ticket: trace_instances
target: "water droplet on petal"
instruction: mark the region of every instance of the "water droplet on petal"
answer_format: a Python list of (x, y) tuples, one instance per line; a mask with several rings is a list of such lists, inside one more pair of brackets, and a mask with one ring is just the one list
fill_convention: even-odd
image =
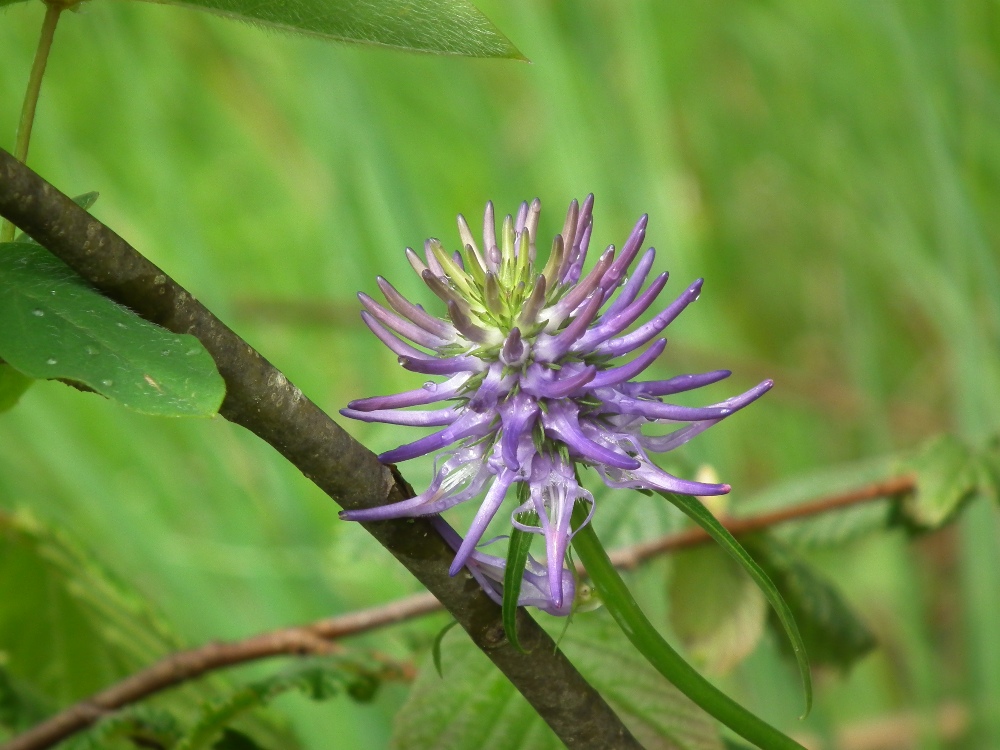
[(53, 365), (57, 364), (57, 359), (49, 357), (46, 361), (48, 365)]
[(45, 315), (44, 311), (37, 308), (31, 311), (34, 316), (41, 317)]
[(428, 381), (423, 384), (423, 389), (433, 392), (437, 390), (437, 386), (438, 384), (432, 381)]

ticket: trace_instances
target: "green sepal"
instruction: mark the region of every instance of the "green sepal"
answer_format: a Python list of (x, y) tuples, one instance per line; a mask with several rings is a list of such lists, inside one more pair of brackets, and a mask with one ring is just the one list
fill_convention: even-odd
[(84, 386), (135, 411), (149, 415), (209, 417), (217, 413), (225, 393), (225, 384), (210, 354), (195, 336), (176, 334), (147, 321), (99, 293), (48, 250), (30, 241), (0, 244), (0, 357), (26, 376), (39, 379), (60, 379)]

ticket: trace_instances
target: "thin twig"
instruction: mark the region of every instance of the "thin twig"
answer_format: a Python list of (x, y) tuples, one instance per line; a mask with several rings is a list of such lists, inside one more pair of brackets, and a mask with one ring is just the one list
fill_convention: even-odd
[[(43, 750), (90, 726), (110, 713), (162, 691), (200, 677), (212, 671), (266, 658), (284, 655), (322, 655), (343, 651), (333, 640), (348, 635), (441, 609), (440, 603), (430, 594), (423, 594), (380, 607), (364, 610), (302, 626), (285, 628), (257, 635), (236, 642), (215, 642), (196, 648), (174, 653), (112, 686), (64, 710), (13, 739), (3, 746), (3, 750)], [(380, 674), (384, 677), (410, 681), (414, 675), (413, 666), (376, 655), (385, 668)]]
[[(38, 99), (56, 27), (63, 8), (62, 4), (53, 2), (46, 5), (46, 11), (43, 21), (38, 44), (30, 73), (16, 134), (13, 156), (21, 162), (26, 162)], [(12, 222), (0, 221), (0, 242), (10, 242), (14, 237), (15, 226)]]
[[(370, 508), (412, 497), (414, 492), (394, 468), (381, 465), (374, 454), (351, 437), (262, 356), (195, 299), (192, 295), (112, 231), (4, 150), (0, 149), (0, 212), (105, 295), (171, 331), (195, 335), (211, 354), (228, 389), (219, 414), (264, 439), (344, 509)], [(505, 637), (500, 608), (488, 598), (471, 576), (447, 574), (454, 553), (426, 518), (362, 524), (448, 609), (473, 640), (515, 686), (569, 748), (640, 748), (637, 742), (599, 693), (584, 679), (547, 634), (523, 610), (517, 614), (522, 651), (514, 648)]]
[[(743, 518), (733, 517), (719, 519), (734, 536), (764, 530), (777, 525), (879, 499), (901, 495), (913, 491), (917, 484), (912, 476), (900, 476), (869, 484), (851, 491), (821, 498), (769, 512)], [(627, 548), (611, 552), (609, 556), (616, 567), (630, 570), (646, 559), (666, 552), (679, 550), (706, 543), (712, 539), (700, 528), (695, 527)]]
[[(201, 676), (210, 671), (263, 658), (281, 655), (324, 653), (333, 647), (332, 641), (440, 611), (444, 608), (432, 594), (417, 594), (383, 605), (304, 625), (276, 630), (231, 643), (216, 643), (173, 654), (97, 694), (69, 707), (6, 744), (0, 750), (42, 750), (88, 727), (108, 713), (141, 700), (155, 693)], [(909, 477), (900, 477), (870, 484), (850, 492), (817, 499), (779, 510), (744, 518), (729, 518), (723, 524), (735, 535), (760, 531), (780, 524), (846, 508), (853, 505), (907, 493), (915, 488), (914, 480)], [(658, 539), (612, 551), (609, 556), (616, 567), (630, 569), (656, 556), (710, 542), (711, 538), (698, 528), (662, 536)]]

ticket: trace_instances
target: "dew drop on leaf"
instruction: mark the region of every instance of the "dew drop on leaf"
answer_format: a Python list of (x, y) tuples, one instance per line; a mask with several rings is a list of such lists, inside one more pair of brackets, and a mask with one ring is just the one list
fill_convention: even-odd
[(101, 381), (101, 384), (106, 387), (109, 387), (113, 385), (113, 381), (108, 379), (106, 379)]
[(36, 308), (36, 309), (32, 310), (32, 314), (37, 317), (41, 317), (45, 315), (44, 311)]
[(57, 359), (49, 357), (46, 361), (48, 365), (53, 365), (57, 364)]

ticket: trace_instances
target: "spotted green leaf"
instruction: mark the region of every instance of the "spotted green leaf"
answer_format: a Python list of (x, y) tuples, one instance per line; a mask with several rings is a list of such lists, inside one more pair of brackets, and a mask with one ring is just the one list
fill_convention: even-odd
[(144, 320), (95, 291), (62, 262), (40, 246), (27, 242), (0, 244), (0, 357), (26, 376), (39, 379), (62, 379), (83, 385), (138, 412), (163, 416), (211, 416), (219, 410), (226, 387), (207, 351), (194, 336), (175, 334)]

